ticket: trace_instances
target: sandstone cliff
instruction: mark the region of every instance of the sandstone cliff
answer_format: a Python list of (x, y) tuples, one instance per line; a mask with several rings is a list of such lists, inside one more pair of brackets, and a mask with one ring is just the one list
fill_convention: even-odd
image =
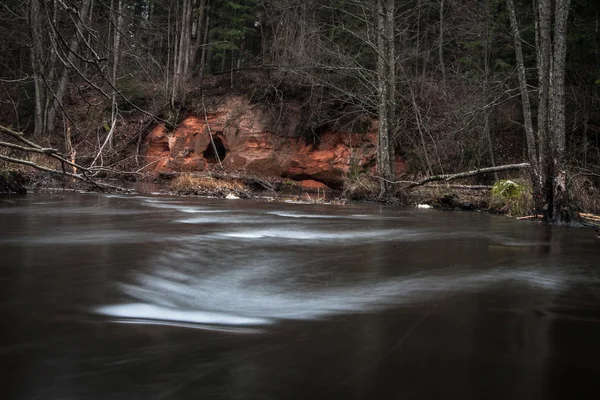
[[(306, 187), (328, 187), (340, 189), (349, 173), (370, 172), (375, 173), (377, 133), (376, 123), (365, 133), (342, 132), (324, 129), (313, 142), (302, 137), (294, 137), (270, 130), (264, 110), (260, 106), (240, 97), (232, 97), (223, 101), (205, 116), (190, 114), (173, 130), (169, 131), (162, 126), (156, 126), (146, 139), (145, 147), (148, 162), (154, 162), (156, 172), (196, 172), (219, 168), (219, 159), (227, 172), (240, 172), (265, 176), (277, 176), (303, 182)], [(300, 118), (290, 118), (289, 124), (301, 124)], [(404, 164), (398, 159), (397, 172), (404, 169)], [(211, 144), (211, 135), (215, 145)]]

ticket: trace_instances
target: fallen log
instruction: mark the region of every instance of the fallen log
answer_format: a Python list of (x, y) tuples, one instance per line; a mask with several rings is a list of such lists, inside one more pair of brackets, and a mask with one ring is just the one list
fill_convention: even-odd
[(439, 184), (434, 184), (432, 185), (426, 185), (423, 187), (430, 188), (446, 188), (462, 190), (490, 190), (494, 187), (491, 185), (463, 185), (445, 184), (437, 185)]
[[(522, 163), (518, 164), (511, 164), (493, 167), (488, 167), (459, 173), (449, 174), (444, 174), (431, 176), (423, 179), (419, 181), (410, 183), (406, 188), (407, 189), (423, 185), (429, 182), (445, 180), (446, 182), (451, 180), (469, 177), (478, 175), (486, 173), (506, 171), (508, 170), (523, 169), (531, 167), (529, 163)], [(394, 183), (401, 183), (399, 182), (391, 182)]]

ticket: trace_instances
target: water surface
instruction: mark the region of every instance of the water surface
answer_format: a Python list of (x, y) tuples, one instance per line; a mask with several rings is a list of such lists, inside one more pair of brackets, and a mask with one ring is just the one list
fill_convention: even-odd
[(2, 319), (0, 349), (7, 399), (304, 399), (308, 398), (347, 399), (403, 398), (410, 399), (538, 399), (597, 398), (600, 388), (600, 242), (588, 229), (556, 228), (478, 213), (404, 209), (371, 205), (305, 205), (230, 200), (85, 194), (56, 194), (0, 198), (0, 308)]

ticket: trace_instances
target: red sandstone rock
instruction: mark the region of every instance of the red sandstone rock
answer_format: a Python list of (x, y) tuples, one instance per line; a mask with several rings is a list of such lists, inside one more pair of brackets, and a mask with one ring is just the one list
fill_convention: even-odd
[[(190, 115), (171, 132), (158, 125), (148, 136), (145, 143), (148, 162), (154, 162), (154, 170), (158, 172), (183, 171), (202, 171), (217, 163), (209, 134), (212, 134), (224, 168), (230, 171), (239, 171), (264, 175), (281, 176), (305, 182), (300, 184), (312, 189), (329, 187), (341, 189), (345, 177), (352, 170), (370, 171), (375, 164), (376, 156), (377, 130), (376, 124), (365, 134), (328, 131), (322, 132), (319, 143), (308, 143), (302, 139), (283, 136), (269, 130), (259, 106), (250, 104), (241, 97), (233, 97), (222, 103), (217, 111), (209, 114), (206, 118)], [(396, 161), (396, 173), (402, 173), (406, 168), (406, 163), (399, 157)]]
[(323, 183), (312, 180), (303, 180), (298, 182), (299, 185), (303, 188), (307, 190), (325, 189), (329, 189), (329, 187)]

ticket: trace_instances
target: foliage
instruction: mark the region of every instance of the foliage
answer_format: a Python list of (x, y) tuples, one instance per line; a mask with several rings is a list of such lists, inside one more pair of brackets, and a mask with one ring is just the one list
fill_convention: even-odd
[(255, 25), (256, 19), (256, 14), (259, 3), (257, 0), (227, 0), (229, 1), (216, 2), (211, 9), (212, 16), (215, 23), (212, 30), (212, 36), (215, 43), (212, 47), (213, 53), (217, 60), (223, 60), (228, 52), (240, 51), (248, 37), (256, 33)]

